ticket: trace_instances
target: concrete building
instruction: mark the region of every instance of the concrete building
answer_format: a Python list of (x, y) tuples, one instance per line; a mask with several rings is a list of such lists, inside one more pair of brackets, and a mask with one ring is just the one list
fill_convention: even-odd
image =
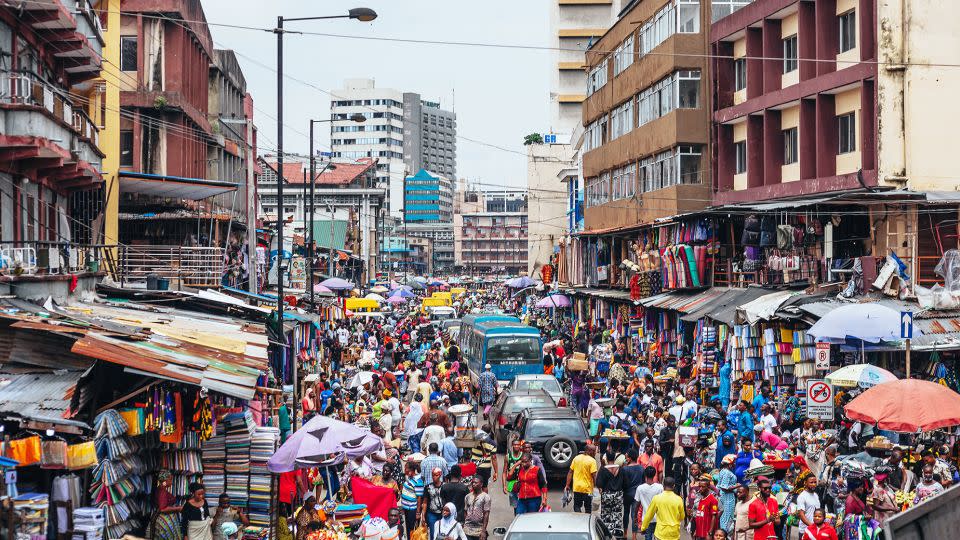
[(398, 229), (401, 233), (405, 231), (408, 238), (426, 238), (432, 240), (432, 261), (433, 271), (438, 275), (451, 275), (455, 263), (453, 222), (444, 222), (420, 223), (411, 222), (407, 223), (405, 228)]
[(587, 52), (589, 72), (587, 97), (583, 107), (584, 139), (582, 165), (585, 194), (584, 234), (652, 223), (655, 219), (703, 209), (709, 203), (709, 101), (705, 81), (708, 64), (704, 57), (707, 50), (711, 13), (694, 0), (660, 0), (632, 3), (614, 26)]
[[(377, 179), (379, 186), (388, 191), (388, 210), (395, 217), (401, 216), (403, 211), (403, 178), (415, 171), (425, 168), (452, 178), (456, 170), (456, 118), (454, 113), (441, 110), (439, 104), (422, 101), (419, 94), (376, 87), (374, 79), (347, 79), (343, 88), (333, 91), (334, 98), (331, 102), (331, 148), (334, 158), (358, 159), (364, 157), (378, 158)], [(357, 114), (365, 115), (366, 121), (358, 124), (350, 119)]]
[[(71, 273), (80, 273), (80, 288), (89, 289), (92, 284), (87, 261), (100, 259), (98, 251), (88, 245), (104, 243), (99, 225), (103, 210), (103, 179), (100, 172), (105, 154), (98, 144), (103, 118), (98, 106), (103, 102), (102, 89), (90, 81), (100, 74), (104, 39), (99, 18), (91, 2), (50, 1), (0, 5), (0, 180), (0, 293), (29, 297), (31, 287), (58, 298), (65, 296)], [(36, 284), (10, 285), (26, 279)]]
[(532, 276), (544, 265), (550, 263), (557, 243), (567, 232), (567, 198), (564, 184), (560, 175), (561, 171), (571, 169), (570, 163), (566, 158), (570, 145), (559, 145), (542, 144), (528, 146), (527, 169), (527, 188), (529, 195), (527, 205), (529, 232), (529, 251), (527, 272)]
[[(316, 164), (317, 174), (314, 180), (314, 241), (317, 252), (321, 258), (317, 267), (317, 274), (328, 274), (326, 254), (331, 249), (359, 259), (362, 263), (367, 275), (349, 277), (364, 281), (374, 274), (379, 266), (380, 222), (386, 192), (376, 186), (376, 159), (362, 158), (352, 163), (338, 162), (326, 167), (326, 163)], [(261, 159), (262, 172), (259, 176), (257, 189), (262, 209), (268, 220), (275, 219), (278, 213), (290, 222), (285, 228), (285, 236), (292, 240), (297, 237), (306, 242), (309, 237), (309, 198), (310, 192), (309, 163), (284, 161), (284, 209), (279, 209), (277, 197), (277, 184), (279, 179), (276, 162)]]
[(560, 142), (564, 143), (581, 120), (581, 104), (585, 98), (586, 77), (584, 52), (613, 24), (622, 7), (629, 0), (558, 0), (551, 2), (549, 23), (552, 45), (557, 48), (552, 55), (554, 65), (550, 87), (551, 123), (549, 132), (563, 135)]
[(461, 183), (456, 193), (454, 219), (454, 245), (456, 266), (473, 275), (489, 275), (500, 274), (515, 275), (526, 272), (528, 267), (528, 231), (527, 192), (520, 190), (504, 190), (488, 191), (474, 190)]

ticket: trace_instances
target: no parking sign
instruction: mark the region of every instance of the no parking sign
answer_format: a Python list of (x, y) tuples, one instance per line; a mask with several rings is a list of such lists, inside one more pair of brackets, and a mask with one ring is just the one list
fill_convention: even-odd
[(806, 409), (808, 418), (830, 421), (834, 421), (834, 393), (832, 385), (824, 379), (808, 379), (807, 384)]

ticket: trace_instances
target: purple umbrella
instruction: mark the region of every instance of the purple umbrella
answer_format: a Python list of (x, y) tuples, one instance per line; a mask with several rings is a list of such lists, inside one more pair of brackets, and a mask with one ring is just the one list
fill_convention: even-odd
[(330, 454), (344, 454), (349, 458), (373, 453), (382, 449), (382, 439), (365, 429), (326, 416), (316, 416), (305, 424), (282, 445), (268, 461), (268, 469), (274, 473), (288, 472), (298, 469), (315, 467), (327, 461)]
[(535, 305), (538, 308), (566, 308), (571, 306), (571, 301), (567, 296), (560, 294), (553, 294), (555, 295), (550, 295), (538, 301)]
[(332, 294), (332, 290), (328, 288), (321, 284), (318, 283), (314, 285), (314, 291), (315, 293), (328, 294)]
[(415, 294), (405, 289), (398, 289), (393, 291), (390, 296), (391, 298), (395, 297), (406, 298), (415, 298), (416, 296)]
[(334, 278), (329, 278), (319, 283), (332, 291), (351, 290), (356, 286), (350, 282), (340, 278), (332, 277)]
[(402, 304), (407, 302), (407, 299), (400, 296), (390, 296), (386, 301), (387, 303), (392, 304)]
[(512, 288), (521, 289), (533, 286), (537, 283), (530, 278), (526, 276), (522, 276), (507, 280), (505, 283), (506, 286)]

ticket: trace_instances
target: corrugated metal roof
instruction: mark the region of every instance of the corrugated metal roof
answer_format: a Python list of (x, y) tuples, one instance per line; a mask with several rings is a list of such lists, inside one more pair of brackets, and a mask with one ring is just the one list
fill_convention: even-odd
[[(20, 374), (0, 374), (0, 412), (7, 416), (18, 417), (30, 420), (89, 428), (87, 424), (66, 418), (71, 414), (70, 405), (78, 383), (86, 372), (82, 371), (59, 371), (52, 373)], [(82, 408), (84, 404), (81, 400), (77, 408)]]
[(737, 309), (742, 305), (760, 297), (776, 291), (772, 289), (751, 286), (740, 290), (739, 294), (731, 295), (725, 298), (725, 302), (716, 304), (705, 315), (714, 320), (731, 326), (736, 324), (736, 317)]
[(332, 221), (333, 234), (331, 247), (331, 220), (314, 221), (314, 241), (319, 248), (327, 249), (342, 250), (344, 249), (348, 223), (347, 221), (339, 220)]
[(600, 298), (622, 301), (632, 302), (629, 291), (618, 289), (584, 288), (569, 288), (566, 292), (573, 294), (592, 296)]

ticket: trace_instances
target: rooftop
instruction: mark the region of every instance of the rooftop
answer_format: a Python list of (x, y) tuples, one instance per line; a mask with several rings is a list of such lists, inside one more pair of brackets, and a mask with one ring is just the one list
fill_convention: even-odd
[[(360, 158), (354, 163), (333, 163), (334, 167), (316, 175), (315, 179), (316, 185), (349, 185), (376, 165), (377, 161), (375, 158)], [(309, 174), (307, 164), (299, 162), (284, 162), (283, 167), (283, 176), (288, 184), (303, 184), (308, 183)], [(268, 166), (277, 172), (277, 162), (267, 162)], [(317, 163), (316, 168), (320, 170), (324, 167)]]

